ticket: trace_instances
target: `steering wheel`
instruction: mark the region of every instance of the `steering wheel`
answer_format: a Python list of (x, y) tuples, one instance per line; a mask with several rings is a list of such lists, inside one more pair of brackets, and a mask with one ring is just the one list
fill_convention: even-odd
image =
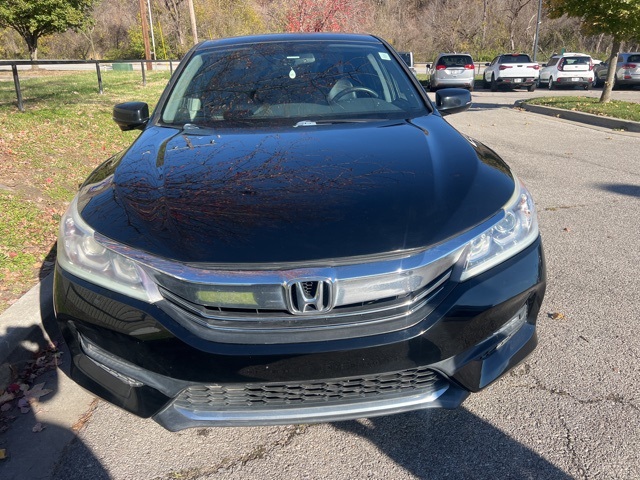
[(339, 98), (340, 98), (351, 93), (358, 92), (362, 92), (366, 93), (375, 98), (379, 98), (378, 93), (371, 89), (366, 87), (354, 86), (355, 87), (350, 87), (340, 91), (334, 95), (330, 102), (333, 103), (337, 102)]

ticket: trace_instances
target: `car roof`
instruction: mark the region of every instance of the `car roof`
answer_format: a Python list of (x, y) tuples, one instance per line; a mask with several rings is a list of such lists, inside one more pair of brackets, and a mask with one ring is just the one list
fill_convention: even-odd
[(551, 57), (558, 57), (575, 56), (579, 56), (590, 57), (590, 55), (582, 53), (564, 52), (566, 53), (560, 54), (555, 54)]
[(207, 40), (197, 45), (196, 50), (200, 50), (219, 46), (279, 42), (316, 41), (346, 41), (376, 44), (384, 43), (378, 38), (372, 35), (361, 34), (323, 33), (290, 33), (268, 34), (235, 37)]

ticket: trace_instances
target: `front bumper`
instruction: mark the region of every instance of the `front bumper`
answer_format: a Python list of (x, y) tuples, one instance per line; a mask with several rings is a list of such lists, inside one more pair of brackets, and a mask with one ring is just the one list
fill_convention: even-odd
[(72, 355), (71, 376), (75, 381), (95, 394), (139, 416), (152, 417), (170, 431), (197, 426), (264, 425), (321, 422), (376, 416), (432, 407), (456, 408), (472, 392), (478, 391), (497, 379), (529, 354), (537, 344), (535, 324), (546, 286), (544, 256), (539, 239), (524, 251), (481, 275), (452, 286), (448, 294), (430, 314), (410, 328), (368, 337), (305, 343), (253, 345), (224, 344), (199, 338), (183, 328), (157, 305), (147, 304), (93, 285), (56, 268), (54, 294), (56, 316)]

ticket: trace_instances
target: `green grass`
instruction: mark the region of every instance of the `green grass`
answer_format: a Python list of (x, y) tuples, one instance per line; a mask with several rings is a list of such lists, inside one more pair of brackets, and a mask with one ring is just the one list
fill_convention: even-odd
[(577, 111), (626, 120), (636, 121), (640, 121), (640, 103), (613, 100), (608, 103), (600, 104), (598, 98), (584, 97), (538, 97), (526, 101), (530, 104), (541, 105), (569, 110)]
[(45, 72), (21, 72), (20, 76), (25, 112), (19, 112), (11, 74), (0, 76), (0, 187), (0, 312), (37, 281), (45, 260), (52, 252), (57, 234), (57, 224), (66, 207), (87, 175), (107, 158), (128, 146), (140, 132), (121, 132), (111, 118), (113, 104), (131, 100), (146, 101), (153, 109), (169, 78), (169, 72), (147, 72), (147, 86), (143, 86), (140, 72), (103, 72), (104, 94), (99, 94), (96, 71), (68, 74)]

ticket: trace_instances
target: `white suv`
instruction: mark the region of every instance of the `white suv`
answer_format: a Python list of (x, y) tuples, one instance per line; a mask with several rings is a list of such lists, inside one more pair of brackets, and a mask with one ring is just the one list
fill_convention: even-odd
[(554, 89), (560, 86), (580, 86), (587, 90), (591, 88), (594, 77), (594, 64), (592, 58), (588, 55), (580, 53), (565, 53), (563, 54), (553, 55), (549, 61), (541, 68), (539, 80), (540, 84), (546, 84), (550, 90)]

